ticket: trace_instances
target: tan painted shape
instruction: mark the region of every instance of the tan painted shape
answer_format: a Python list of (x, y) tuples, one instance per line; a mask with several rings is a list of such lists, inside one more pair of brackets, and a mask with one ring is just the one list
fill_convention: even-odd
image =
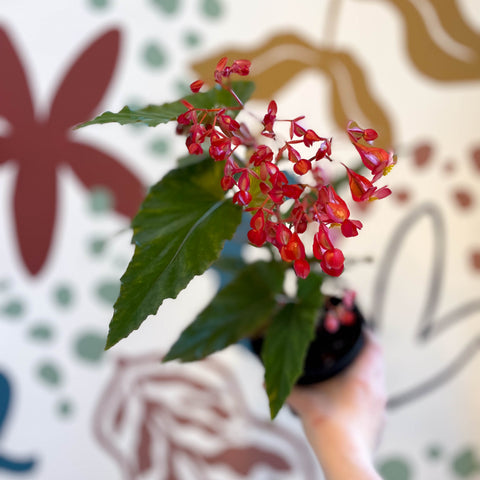
[(417, 70), (434, 79), (442, 81), (460, 81), (480, 79), (480, 35), (470, 28), (461, 15), (456, 3), (452, 0), (422, 0), (415, 2), (404, 0), (387, 0), (392, 6), (396, 8), (403, 18), (405, 26), (406, 44), (409, 55)]
[(344, 131), (349, 120), (355, 120), (364, 127), (373, 128), (378, 131), (384, 148), (391, 148), (394, 141), (391, 123), (385, 109), (374, 96), (366, 74), (350, 53), (324, 48), (319, 48), (293, 34), (286, 33), (276, 35), (263, 44), (252, 49), (230, 49), (204, 59), (194, 64), (193, 68), (203, 80), (209, 82), (219, 57), (226, 56), (231, 59), (249, 58), (252, 62), (251, 78), (257, 83), (254, 98), (268, 100), (295, 77), (306, 70), (312, 69), (327, 77), (330, 83), (331, 93), (330, 107), (333, 118), (338, 127)]

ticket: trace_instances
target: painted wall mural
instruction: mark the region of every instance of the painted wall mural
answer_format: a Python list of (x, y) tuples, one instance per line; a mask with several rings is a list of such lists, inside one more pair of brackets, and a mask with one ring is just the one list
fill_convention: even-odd
[[(363, 231), (354, 245), (343, 248), (351, 260), (342, 281), (357, 290), (363, 310), (376, 329), (386, 352), (390, 416), (376, 462), (384, 480), (480, 479), (480, 413), (479, 406), (480, 330), (480, 139), (476, 125), (480, 94), (480, 11), (476, 0), (349, 0), (322, 2), (195, 0), (142, 0), (134, 3), (115, 0), (73, 0), (67, 7), (59, 0), (40, 4), (31, 0), (0, 1), (0, 479), (54, 480), (62, 478), (162, 479), (310, 479), (322, 476), (305, 443), (297, 419), (286, 409), (271, 424), (262, 388), (262, 367), (241, 345), (194, 365), (160, 364), (160, 359), (183, 326), (202, 308), (222, 281), (214, 270), (195, 280), (176, 302), (166, 303), (144, 329), (107, 353), (102, 350), (121, 275), (131, 254), (129, 224), (147, 185), (164, 174), (182, 143), (169, 130), (112, 126), (75, 132), (73, 126), (103, 110), (166, 100), (185, 92), (191, 80), (207, 76), (220, 56), (249, 57), (258, 86), (254, 102), (265, 103), (275, 95), (281, 109), (307, 114), (307, 121), (339, 138), (348, 118), (380, 130), (385, 146), (394, 146), (400, 159), (389, 181), (394, 193), (389, 201), (357, 211), (357, 217), (370, 216), (382, 231)], [(233, 242), (232, 253), (242, 254)]]
[[(13, 399), (12, 388), (8, 379), (5, 375), (0, 372), (0, 435), (4, 429), (5, 430), (7, 416)], [(35, 460), (26, 457), (23, 459), (18, 459), (13, 456), (0, 454), (0, 471), (17, 472), (22, 473), (31, 471), (35, 465)]]
[(17, 242), (25, 265), (31, 274), (36, 275), (41, 270), (50, 250), (55, 227), (57, 204), (57, 182), (61, 180), (60, 166), (67, 164), (86, 187), (107, 187), (114, 197), (114, 208), (124, 215), (133, 216), (139, 205), (144, 193), (141, 183), (133, 174), (113, 157), (86, 144), (72, 140), (71, 130), (74, 126), (92, 117), (112, 77), (118, 54), (120, 33), (115, 30), (108, 31), (90, 45), (67, 71), (52, 101), (48, 114), (35, 112), (33, 102), (24, 69), (6, 30), (0, 28), (0, 54), (4, 68), (0, 83), (0, 95), (3, 99), (0, 112), (8, 125), (8, 132), (2, 138), (0, 162), (16, 162), (18, 166), (14, 191), (14, 213)]
[[(182, 458), (188, 458), (192, 475), (215, 478), (215, 470), (227, 472), (233, 478), (259, 478), (258, 469), (266, 469), (277, 478), (290, 478), (291, 474), (301, 472), (301, 478), (312, 478), (318, 473), (314, 461), (297, 435), (263, 417), (256, 417), (248, 408), (240, 386), (235, 380), (235, 374), (219, 362), (210, 359), (204, 362), (200, 368), (169, 365), (166, 369), (161, 363), (161, 357), (153, 354), (133, 357), (119, 358), (111, 381), (106, 387), (95, 412), (95, 435), (101, 446), (115, 459), (126, 479), (139, 479), (148, 474), (171, 479), (184, 478), (181, 470)], [(168, 395), (168, 390), (176, 390), (176, 396)], [(203, 438), (199, 444), (194, 438)], [(130, 438), (128, 444), (121, 439)], [(260, 437), (265, 444), (257, 442)]]

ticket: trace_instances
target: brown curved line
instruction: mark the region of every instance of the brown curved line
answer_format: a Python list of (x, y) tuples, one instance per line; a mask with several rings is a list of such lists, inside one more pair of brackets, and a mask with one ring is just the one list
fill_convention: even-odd
[(381, 328), (380, 320), (382, 316), (384, 299), (392, 266), (396, 260), (397, 253), (409, 231), (420, 218), (425, 215), (431, 219), (433, 227), (433, 240), (434, 238), (432, 268), (430, 277), (431, 283), (423, 311), (419, 318), (419, 326), (418, 335), (422, 340), (432, 339), (453, 325), (457, 324), (467, 318), (470, 314), (480, 311), (480, 298), (471, 300), (440, 316), (436, 315), (444, 274), (444, 262), (446, 247), (446, 235), (444, 222), (438, 209), (432, 204), (425, 204), (417, 209), (413, 214), (409, 215), (400, 223), (392, 234), (390, 242), (385, 251), (384, 256), (380, 263), (379, 270), (374, 289), (374, 295), (373, 316), (371, 320), (371, 328)]
[(388, 287), (392, 268), (402, 244), (413, 226), (418, 222), (421, 217), (427, 216), (432, 222), (434, 236), (432, 269), (430, 277), (431, 281), (423, 312), (420, 316), (418, 335), (423, 338), (428, 338), (433, 328), (433, 318), (436, 312), (444, 273), (445, 233), (445, 226), (438, 208), (434, 204), (426, 203), (416, 208), (414, 212), (406, 216), (392, 233), (390, 242), (386, 247), (384, 255), (379, 264), (378, 274), (374, 286), (373, 314), (370, 321), (373, 329), (381, 328), (386, 291)]
[[(431, 282), (423, 312), (420, 316), (418, 336), (424, 340), (430, 340), (448, 328), (464, 320), (471, 314), (480, 310), (480, 299), (473, 300), (452, 310), (443, 316), (435, 317), (444, 273), (445, 241), (445, 227), (438, 208), (432, 204), (427, 203), (419, 207), (411, 214), (406, 216), (393, 232), (380, 266), (374, 289), (374, 316), (372, 320), (372, 328), (381, 328), (381, 320), (385, 295), (392, 266), (396, 260), (397, 254), (410, 230), (421, 217), (426, 216), (432, 220), (434, 234), (433, 259), (431, 275)], [(480, 337), (477, 337), (461, 351), (457, 357), (438, 373), (424, 382), (401, 393), (393, 395), (388, 401), (388, 408), (395, 409), (416, 400), (438, 388), (448, 381), (466, 365), (480, 347)]]
[(418, 399), (432, 392), (450, 380), (466, 366), (480, 348), (480, 337), (476, 337), (448, 366), (426, 381), (414, 387), (399, 394), (393, 395), (387, 400), (387, 409), (393, 410)]
[(437, 335), (449, 328), (451, 326), (458, 323), (470, 315), (476, 312), (480, 312), (480, 299), (474, 299), (460, 306), (453, 309), (449, 312), (435, 319), (432, 325), (432, 327), (429, 333), (432, 338)]
[[(337, 125), (344, 131), (348, 121), (353, 117), (359, 115), (363, 118), (356, 118), (360, 122), (367, 122), (369, 127), (378, 130), (383, 147), (390, 149), (394, 144), (392, 129), (389, 121), (386, 115), (380, 106), (376, 101), (369, 87), (367, 79), (364, 72), (349, 53), (341, 52), (331, 52), (323, 51), (327, 63), (320, 68), (326, 76), (330, 79), (332, 92), (332, 108)], [(342, 98), (340, 85), (348, 85), (342, 91), (349, 90), (354, 98), (355, 104), (345, 102), (345, 98)], [(342, 75), (342, 70), (348, 74)], [(356, 112), (352, 111), (353, 106)]]

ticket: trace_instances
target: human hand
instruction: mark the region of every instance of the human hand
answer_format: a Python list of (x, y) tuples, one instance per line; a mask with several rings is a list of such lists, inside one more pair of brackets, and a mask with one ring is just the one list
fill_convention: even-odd
[(386, 395), (384, 375), (384, 364), (381, 348), (370, 332), (365, 332), (366, 344), (353, 364), (341, 373), (330, 379), (308, 387), (296, 386), (288, 399), (288, 404), (301, 418), (306, 435), (329, 480), (352, 479), (375, 479), (380, 478), (374, 471), (372, 463), (372, 453), (377, 445), (384, 421), (385, 415)]

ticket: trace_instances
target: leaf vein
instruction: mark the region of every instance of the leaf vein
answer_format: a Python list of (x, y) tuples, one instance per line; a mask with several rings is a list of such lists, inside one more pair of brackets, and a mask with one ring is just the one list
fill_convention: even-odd
[(213, 205), (199, 218), (196, 221), (189, 230), (183, 239), (172, 258), (168, 264), (165, 269), (166, 270), (172, 265), (177, 257), (180, 253), (183, 247), (189, 238), (196, 229), (198, 225), (199, 225), (209, 216), (223, 204), (224, 204), (225, 200), (217, 202)]

